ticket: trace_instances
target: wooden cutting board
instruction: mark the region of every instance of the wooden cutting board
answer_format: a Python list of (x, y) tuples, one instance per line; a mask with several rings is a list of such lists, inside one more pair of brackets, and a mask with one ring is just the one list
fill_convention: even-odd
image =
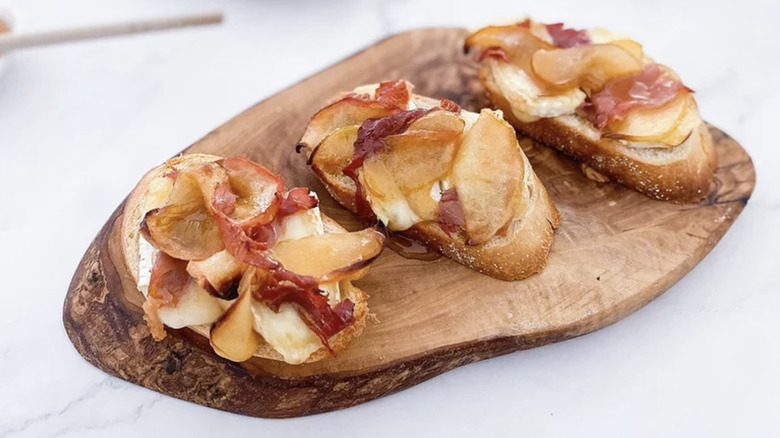
[[(68, 335), (81, 356), (105, 372), (171, 396), (231, 412), (264, 417), (294, 417), (328, 411), (359, 404), (411, 386), (465, 364), (582, 335), (619, 321), (669, 288), (702, 259), (720, 239), (746, 205), (756, 181), (750, 157), (733, 139), (711, 126), (720, 162), (713, 193), (699, 205), (675, 205), (650, 199), (612, 183), (595, 183), (583, 177), (576, 163), (551, 150), (527, 141), (522, 142), (534, 168), (563, 215), (544, 272), (522, 281), (502, 282), (477, 273), (444, 258), (429, 262), (406, 259), (386, 249), (359, 285), (371, 295), (369, 305), (376, 318), (370, 319), (362, 336), (336, 358), (298, 367), (258, 358), (238, 365), (215, 356), (205, 339), (186, 329), (174, 332), (162, 342), (153, 342), (142, 317), (142, 299), (121, 257), (118, 232), (124, 205), (119, 206), (88, 249), (73, 278), (65, 299), (63, 319)], [(282, 174), (288, 186), (310, 186), (319, 193), (324, 212), (351, 229), (360, 228), (352, 214), (337, 206), (294, 150), (310, 116), (337, 92), (380, 80), (402, 78), (412, 81), (420, 94), (449, 98), (474, 111), (487, 104), (473, 64), (460, 52), (465, 29), (439, 28), (407, 32), (389, 38), (255, 105), (183, 151), (247, 156)]]

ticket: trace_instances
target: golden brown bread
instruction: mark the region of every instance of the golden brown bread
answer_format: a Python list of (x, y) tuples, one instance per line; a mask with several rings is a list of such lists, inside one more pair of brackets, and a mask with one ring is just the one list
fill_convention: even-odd
[[(122, 251), (127, 268), (137, 283), (138, 279), (139, 251), (140, 224), (145, 213), (144, 206), (149, 189), (156, 179), (162, 177), (172, 170), (181, 170), (193, 165), (220, 160), (219, 156), (204, 154), (189, 154), (178, 156), (151, 170), (144, 176), (131, 193), (125, 204), (121, 223)], [(350, 284), (342, 289), (342, 299), (350, 299), (354, 304), (353, 316), (354, 320), (350, 325), (330, 338), (329, 343), (334, 353), (343, 350), (355, 337), (359, 336), (364, 329), (368, 312), (367, 302), (368, 296), (362, 290)], [(254, 356), (269, 359), (282, 361), (284, 357), (264, 341), (259, 346)], [(341, 233), (347, 231), (334, 221), (323, 214), (322, 217), (325, 233)], [(310, 354), (305, 363), (317, 361), (332, 356), (324, 346)], [(209, 337), (210, 326), (192, 326), (187, 327), (205, 337)]]
[[(533, 171), (527, 157), (522, 153), (524, 163), (525, 187), (521, 208), (503, 235), (497, 235), (486, 242), (478, 245), (468, 245), (464, 235), (450, 236), (442, 230), (438, 223), (430, 221), (419, 223), (404, 231), (397, 231), (397, 233), (418, 241), (468, 267), (495, 278), (508, 281), (523, 279), (544, 269), (555, 229), (560, 225), (561, 216), (543, 185)], [(323, 182), (326, 188), (337, 201), (352, 211), (356, 212), (355, 199), (355, 185), (351, 179), (342, 174), (325, 173), (312, 166), (313, 171)], [(412, 95), (412, 101), (416, 107), (429, 108), (439, 105), (439, 101), (424, 96)]]
[(503, 111), (506, 119), (519, 131), (549, 146), (557, 149), (585, 163), (610, 179), (655, 199), (684, 203), (698, 202), (710, 193), (714, 171), (717, 166), (717, 158), (707, 126), (703, 121), (682, 144), (668, 148), (650, 148), (630, 147), (633, 142), (599, 137), (589, 122), (575, 115), (544, 118), (530, 123), (522, 122), (514, 114), (510, 103), (493, 81), (487, 65), (482, 65), (479, 76), (494, 106)]
[[(462, 237), (452, 238), (442, 230), (437, 222), (423, 222), (415, 225), (409, 229), (397, 233), (420, 242), (470, 268), (498, 279), (510, 281), (525, 278), (542, 270), (546, 264), (547, 255), (552, 242), (554, 231), (560, 224), (561, 216), (538, 178), (534, 175), (529, 205), (526, 215), (506, 237), (497, 236), (483, 244), (474, 246), (468, 245)], [(332, 178), (328, 175), (318, 174), (333, 197), (340, 203), (355, 213), (355, 189), (351, 181)]]

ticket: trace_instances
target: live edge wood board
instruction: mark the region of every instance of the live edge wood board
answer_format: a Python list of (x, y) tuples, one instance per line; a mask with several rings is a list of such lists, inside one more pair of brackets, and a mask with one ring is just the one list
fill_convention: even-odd
[[(414, 385), (465, 364), (582, 335), (614, 323), (654, 299), (681, 278), (711, 250), (745, 207), (756, 181), (750, 157), (733, 139), (711, 126), (720, 162), (713, 192), (699, 205), (677, 205), (652, 200), (613, 183), (595, 183), (583, 177), (576, 163), (550, 149), (522, 140), (533, 166), (563, 215), (544, 271), (520, 282), (502, 282), (477, 273), (444, 258), (428, 262), (404, 259), (387, 248), (359, 285), (370, 294), (369, 307), (373, 314), (362, 336), (335, 358), (298, 367), (257, 358), (239, 365), (217, 357), (205, 339), (186, 329), (172, 332), (162, 343), (153, 341), (142, 318), (141, 298), (120, 254), (118, 230), (124, 206), (119, 206), (88, 249), (71, 282), (64, 304), (64, 326), (75, 347), (89, 362), (108, 373), (165, 394), (207, 406), (251, 416), (292, 417), (330, 411), (362, 403)], [(183, 151), (246, 156), (282, 174), (288, 186), (309, 186), (318, 191), (324, 212), (351, 229), (360, 228), (353, 215), (336, 204), (293, 149), (312, 114), (336, 92), (387, 79), (405, 78), (415, 83), (419, 94), (449, 98), (474, 111), (487, 104), (473, 64), (460, 51), (466, 31), (455, 27), (411, 31), (393, 36), (253, 106)]]

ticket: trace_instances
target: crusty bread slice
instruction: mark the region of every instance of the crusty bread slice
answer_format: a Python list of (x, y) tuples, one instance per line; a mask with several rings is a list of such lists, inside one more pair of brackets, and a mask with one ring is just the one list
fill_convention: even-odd
[[(533, 171), (530, 163), (523, 152), (524, 172), (525, 178), (524, 185), (526, 189), (521, 202), (521, 207), (503, 235), (497, 235), (481, 245), (468, 245), (463, 236), (450, 236), (442, 230), (438, 223), (429, 221), (419, 223), (406, 230), (397, 233), (421, 243), (470, 268), (495, 278), (509, 281), (522, 279), (541, 271), (544, 267), (553, 238), (554, 231), (560, 224), (561, 216), (540, 180)], [(334, 175), (314, 170), (332, 196), (342, 205), (355, 212), (355, 186), (352, 180), (344, 175)], [(429, 108), (439, 105), (440, 101), (423, 96), (413, 95), (412, 100), (416, 107)]]
[(682, 144), (671, 147), (650, 148), (628, 141), (602, 137), (589, 121), (574, 115), (545, 118), (529, 123), (523, 122), (512, 112), (512, 106), (493, 79), (488, 66), (484, 65), (480, 70), (480, 78), (494, 106), (503, 111), (506, 119), (519, 131), (546, 145), (557, 149), (584, 163), (612, 180), (655, 199), (680, 203), (698, 202), (710, 193), (714, 172), (717, 166), (717, 158), (707, 126), (703, 121)]
[[(173, 170), (182, 170), (194, 165), (220, 160), (219, 156), (204, 154), (188, 154), (178, 156), (151, 170), (144, 176), (131, 193), (126, 202), (122, 219), (121, 232), (123, 244), (122, 251), (127, 268), (137, 284), (138, 278), (139, 250), (140, 224), (145, 214), (144, 205), (149, 188), (155, 179), (161, 178)], [(353, 323), (330, 338), (329, 343), (333, 352), (341, 351), (350, 343), (352, 339), (360, 335), (364, 329), (368, 313), (367, 294), (350, 283), (344, 283), (348, 286), (341, 289), (342, 299), (349, 299), (354, 303), (353, 318)], [(261, 342), (254, 357), (283, 361), (283, 356), (265, 342)], [(347, 231), (330, 218), (322, 214), (323, 225), (326, 233), (343, 233)], [(311, 354), (305, 363), (314, 362), (331, 356), (330, 352), (323, 346)], [(209, 338), (210, 326), (192, 326), (188, 328), (205, 337)]]

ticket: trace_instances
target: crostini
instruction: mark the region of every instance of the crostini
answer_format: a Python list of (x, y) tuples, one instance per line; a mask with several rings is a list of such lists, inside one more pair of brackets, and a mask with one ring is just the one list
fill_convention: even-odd
[(522, 279), (543, 269), (560, 215), (519, 145), (514, 129), (504, 120), (500, 111), (484, 110), (478, 114), (464, 110), (452, 101), (433, 99), (413, 94), (411, 84), (405, 81), (390, 81), (361, 87), (339, 96), (313, 116), (298, 146), (298, 151), (306, 150), (310, 166), (336, 200), (354, 212), (367, 224), (381, 223), (389, 229), (439, 252), (468, 267), (502, 280)]
[(565, 28), (561, 23), (547, 25), (527, 20), (514, 25), (485, 27), (465, 39), (465, 51), (474, 51), (481, 65), (479, 76), (495, 107), (504, 111), (505, 116), (517, 130), (582, 162), (604, 176), (652, 198), (683, 203), (696, 202), (709, 195), (717, 160), (707, 126), (701, 119), (693, 93), (670, 68), (656, 63), (645, 54), (640, 44), (602, 29), (588, 31)]
[(122, 221), (123, 251), (126, 263), (145, 299), (143, 310), (151, 334), (158, 341), (166, 336), (165, 327), (177, 329), (187, 327), (206, 337), (217, 354), (238, 363), (254, 356), (298, 364), (323, 359), (341, 350), (363, 330), (367, 313), (366, 294), (351, 283), (366, 273), (368, 264), (380, 254), (384, 244), (385, 236), (374, 228), (350, 233), (319, 212), (317, 195), (305, 188), (285, 189), (281, 179), (261, 166), (245, 158), (192, 154), (175, 157), (146, 174), (127, 200)]

